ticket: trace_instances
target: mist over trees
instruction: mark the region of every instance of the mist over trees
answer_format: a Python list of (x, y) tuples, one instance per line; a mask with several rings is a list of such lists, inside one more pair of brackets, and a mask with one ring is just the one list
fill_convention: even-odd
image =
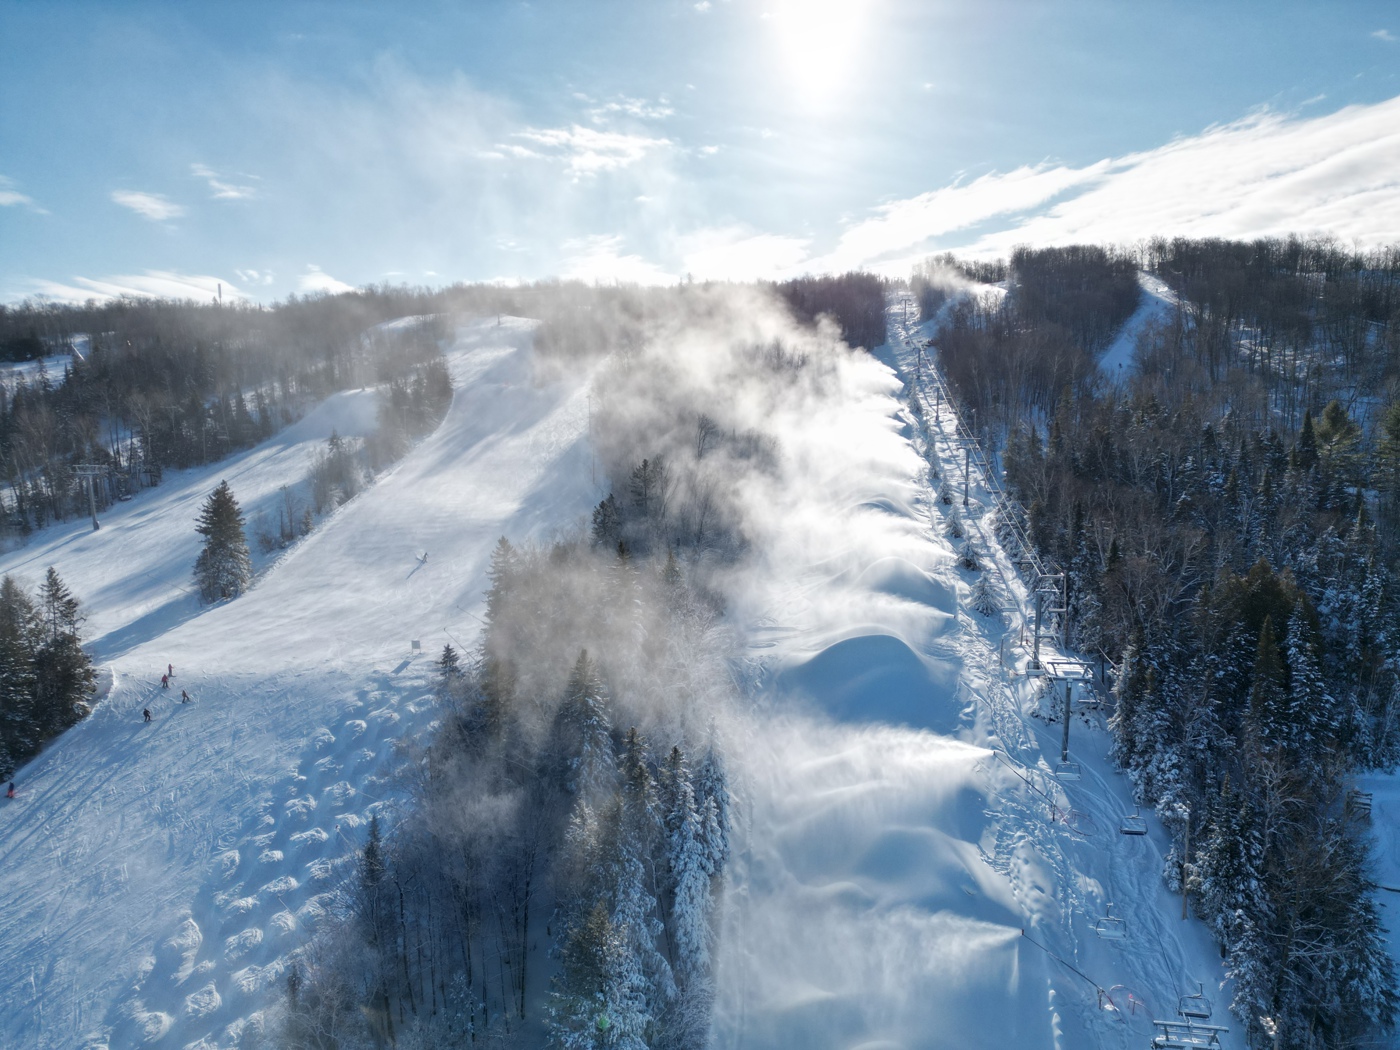
[(411, 803), (400, 811), (381, 810), (347, 890), (347, 922), (300, 951), (288, 988), (285, 1040), (289, 1046), (458, 1045), (697, 1048), (707, 1046), (714, 992), (712, 959), (734, 819), (721, 730), (732, 698), (734, 642), (722, 616), (726, 592), (747, 554), (747, 534), (781, 480), (782, 450), (772, 431), (775, 413), (809, 411), (831, 384), (843, 353), (832, 328), (796, 327), (782, 303), (763, 289), (683, 287), (627, 302), (603, 293), (595, 302), (600, 314), (627, 313), (605, 342), (542, 333), (541, 368), (608, 352), (594, 383), (592, 422), (598, 477), (611, 485), (583, 532), (538, 545), (499, 541), (492, 559), (481, 644), (466, 653), (449, 644), (439, 655), (440, 729), (416, 758)]
[[(1212, 241), (1153, 242), (1130, 256), (1092, 248), (1014, 255), (1004, 299), (968, 299), (952, 307), (936, 339), (947, 376), (993, 450), (1002, 445), (1006, 480), (1028, 511), (1027, 529), (1039, 552), (1069, 573), (1071, 644), (1086, 654), (1102, 652), (1117, 665), (1114, 755), (1177, 839), (1163, 875), (1174, 889), (1182, 885), (1221, 943), (1235, 987), (1234, 1009), (1256, 1045), (1267, 1046), (1262, 1017), (1278, 1027), (1282, 1046), (1354, 1047), (1395, 1022), (1395, 979), (1367, 872), (1365, 821), (1348, 794), (1355, 771), (1393, 767), (1400, 752), (1400, 644), (1395, 576), (1400, 547), (1396, 462), (1400, 455), (1399, 252), (1347, 253), (1326, 242), (1290, 240), (1246, 244)], [(1094, 356), (1134, 302), (1127, 289), (1130, 257), (1166, 282), (1181, 299), (1176, 314), (1140, 334), (1136, 370), (1121, 383), (1105, 382)]]

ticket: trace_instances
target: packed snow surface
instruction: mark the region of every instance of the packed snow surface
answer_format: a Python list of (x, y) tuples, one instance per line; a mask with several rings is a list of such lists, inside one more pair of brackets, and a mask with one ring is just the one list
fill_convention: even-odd
[[(34, 584), (51, 563), (88, 603), (93, 651), (110, 669), (110, 691), (92, 715), (19, 772), (20, 798), (0, 810), (0, 1042), (23, 1047), (232, 1047), (261, 1026), (285, 983), (286, 954), (336, 911), (334, 888), (362, 841), (370, 814), (394, 803), (395, 742), (429, 731), (431, 660), (443, 643), (473, 641), (491, 547), (502, 533), (517, 541), (575, 525), (603, 492), (588, 483), (586, 376), (540, 378), (529, 350), (530, 322), (494, 319), (462, 330), (449, 360), (457, 393), (443, 426), (295, 548), (271, 559), (250, 594), (207, 610), (189, 595), (198, 504), (223, 477), (252, 513), (302, 478), (331, 429), (360, 434), (373, 418), (369, 392), (341, 394), (265, 445), (207, 470), (186, 472), (110, 511), (98, 533), (81, 521), (52, 528), (0, 564)], [(988, 491), (974, 478), (966, 520), (986, 559), (1003, 616), (986, 620), (967, 610), (970, 581), (942, 534), (924, 452), (952, 471), (963, 461), (948, 414), (924, 427), (907, 411), (900, 378), (915, 376), (909, 330), (875, 356), (855, 355), (841, 365), (840, 396), (820, 412), (773, 419), (783, 446), (783, 480), (754, 482), (750, 557), (730, 583), (732, 616), (750, 647), (738, 670), (747, 701), (724, 729), (736, 798), (736, 837), (717, 952), (716, 1044), (722, 1047), (1138, 1047), (1148, 1044), (1151, 1016), (1174, 1016), (1177, 996), (1203, 982), (1225, 1019), (1219, 960), (1203, 932), (1160, 887), (1162, 832), (1131, 840), (1117, 834), (1130, 795), (1106, 761), (1099, 715), (1075, 717), (1072, 749), (1085, 778), (1067, 785), (1051, 775), (1060, 728), (1034, 720), (1036, 682), (1022, 675), (1025, 590), (991, 533)], [(1091, 931), (1112, 901), (1129, 937), (1106, 942)], [(158, 687), (167, 663), (176, 669), (171, 693)]]
[(1138, 340), (1149, 326), (1167, 323), (1177, 308), (1179, 300), (1166, 283), (1154, 275), (1140, 271), (1137, 276), (1141, 292), (1139, 305), (1099, 360), (1100, 368), (1110, 380), (1118, 381), (1135, 371)]
[[(333, 890), (362, 840), (370, 813), (391, 799), (395, 741), (424, 734), (433, 718), (430, 663), (445, 642), (475, 635), (489, 553), (499, 536), (546, 538), (553, 528), (574, 523), (596, 498), (589, 483), (585, 376), (541, 381), (528, 350), (531, 322), (495, 318), (462, 331), (449, 359), (456, 392), (444, 424), (396, 467), (271, 565), (248, 595), (201, 611), (189, 580), (200, 538), (192, 530), (201, 502), (223, 477), (250, 513), (302, 478), (332, 430), (360, 434), (374, 421), (373, 393), (341, 393), (258, 449), (205, 470), (183, 472), (107, 513), (97, 533), (83, 520), (52, 528), (0, 561), (0, 569), (37, 583), (50, 563), (88, 604), (93, 651), (110, 666), (114, 684), (91, 716), (18, 772), (20, 796), (0, 811), (0, 973), (0, 1045), (14, 1047), (234, 1046), (285, 986), (285, 958), (334, 906)], [(176, 672), (169, 692), (158, 684), (169, 663)]]

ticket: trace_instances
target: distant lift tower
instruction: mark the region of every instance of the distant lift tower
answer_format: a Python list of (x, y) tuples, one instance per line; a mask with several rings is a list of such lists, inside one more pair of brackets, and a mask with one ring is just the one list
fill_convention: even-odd
[(74, 474), (79, 477), (85, 478), (89, 496), (90, 511), (92, 519), (93, 530), (97, 531), (101, 527), (96, 514), (95, 501), (95, 483), (97, 478), (106, 476), (109, 471), (108, 467), (98, 464), (78, 464), (73, 467)]

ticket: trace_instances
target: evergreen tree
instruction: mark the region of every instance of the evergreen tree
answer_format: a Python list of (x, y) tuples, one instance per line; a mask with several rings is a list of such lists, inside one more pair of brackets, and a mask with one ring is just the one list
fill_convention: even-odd
[(972, 586), (970, 595), (969, 602), (974, 611), (983, 616), (994, 616), (1000, 609), (990, 588), (988, 574), (983, 573), (978, 575)]
[(592, 534), (594, 545), (607, 548), (614, 547), (621, 537), (622, 517), (615, 496), (611, 493), (594, 508), (592, 516)]
[(195, 530), (205, 537), (205, 544), (196, 562), (194, 574), (202, 599), (208, 603), (236, 597), (245, 591), (251, 582), (252, 574), (251, 560), (244, 530), (244, 520), (241, 510), (226, 481), (222, 481), (204, 503)]
[(81, 647), (78, 630), (83, 619), (78, 601), (69, 591), (54, 568), (50, 566), (40, 592), (44, 639), (33, 658), (37, 681), (37, 720), (44, 737), (55, 735), (77, 723), (86, 713), (95, 678), (91, 660)]
[(0, 583), (0, 741), (4, 744), (6, 767), (0, 777), (10, 777), (15, 765), (37, 752), (44, 739), (37, 697), (38, 685), (35, 658), (42, 641), (42, 625), (32, 602), (24, 590), (12, 577), (6, 576)]
[(962, 568), (972, 571), (979, 571), (981, 567), (980, 562), (975, 545), (971, 537), (968, 537), (959, 548), (958, 557), (959, 564)]
[(584, 649), (580, 653), (566, 688), (566, 696), (558, 714), (560, 746), (565, 756), (567, 789), (572, 793), (594, 803), (609, 796), (615, 787), (617, 775), (612, 742), (608, 700), (596, 667)]

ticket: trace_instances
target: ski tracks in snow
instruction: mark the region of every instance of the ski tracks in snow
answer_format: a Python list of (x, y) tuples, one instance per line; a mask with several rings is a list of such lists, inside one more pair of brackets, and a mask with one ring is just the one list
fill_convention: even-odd
[[(1002, 617), (988, 620), (964, 608), (958, 616), (966, 634), (981, 639), (963, 652), (967, 679), (979, 697), (977, 742), (1001, 753), (983, 764), (989, 777), (999, 784), (993, 812), (994, 834), (983, 855), (987, 863), (1007, 879), (1027, 915), (1027, 932), (1089, 979), (1062, 970), (1052, 981), (1049, 1000), (1055, 1030), (1071, 1047), (1082, 1042), (1065, 1031), (1070, 1014), (1100, 1046), (1138, 1047), (1151, 1038), (1153, 1017), (1175, 1017), (1178, 996), (1195, 990), (1197, 981), (1216, 987), (1223, 976), (1214, 944), (1197, 921), (1184, 922), (1170, 914), (1180, 901), (1168, 896), (1161, 879), (1163, 861), (1156, 837), (1129, 837), (1118, 833), (1129, 789), (1106, 757), (1108, 740), (1101, 726), (1078, 714), (1071, 729), (1071, 755), (1082, 764), (1083, 780), (1061, 783), (1045, 756), (1058, 753), (1060, 726), (1042, 724), (1030, 714), (1038, 681), (1006, 669), (1003, 653), (1016, 663), (1015, 638), (1029, 624), (1031, 595), (990, 526), (993, 497), (975, 466), (966, 480), (969, 504), (963, 519), (997, 578)], [(924, 410), (918, 433), (927, 459), (961, 493), (967, 463), (957, 422), (942, 394), (933, 404), (918, 376), (931, 365), (917, 358), (926, 333), (891, 310), (893, 364)], [(1110, 941), (1096, 936), (1092, 922), (1106, 915), (1109, 904), (1128, 924), (1128, 938)], [(1217, 994), (1217, 1021), (1224, 1017), (1225, 994)], [(1224, 1045), (1234, 1046), (1238, 1035), (1231, 1032)]]

